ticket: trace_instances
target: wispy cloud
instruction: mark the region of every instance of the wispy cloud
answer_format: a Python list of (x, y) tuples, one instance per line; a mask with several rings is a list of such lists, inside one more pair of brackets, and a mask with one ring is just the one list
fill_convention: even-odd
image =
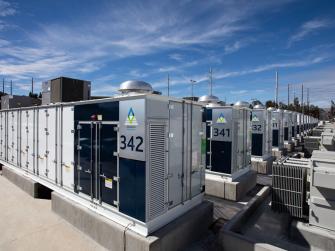
[(305, 37), (321, 30), (322, 29), (328, 28), (334, 25), (334, 21), (327, 19), (314, 19), (304, 23), (300, 28), (299, 31), (290, 37), (288, 42), (288, 46), (290, 46), (294, 43), (304, 39)]
[(17, 10), (16, 9), (13, 5), (14, 4), (9, 3), (8, 1), (0, 0), (0, 17), (4, 17), (11, 16), (15, 14), (16, 14)]
[[(165, 0), (158, 3), (153, 0), (146, 1), (133, 1), (111, 2), (92, 18), (80, 19), (63, 25), (59, 23), (41, 24), (33, 30), (24, 32), (27, 37), (22, 38), (28, 43), (24, 46), (13, 41), (5, 41), (1, 48), (2, 55), (6, 57), (0, 57), (0, 66), (7, 75), (38, 75), (42, 77), (46, 75), (53, 76), (60, 73), (64, 74), (73, 72), (82, 73), (94, 72), (104, 67), (107, 63), (126, 58), (177, 49), (195, 48), (199, 46), (210, 45), (231, 39), (235, 35), (254, 28), (252, 17), (266, 9), (270, 10), (275, 6), (281, 6), (287, 2), (261, 0), (256, 3), (248, 3), (242, 0), (238, 1), (199, 1), (195, 2), (185, 1), (177, 1), (173, 2)], [(0, 0), (0, 16), (14, 15), (18, 10), (6, 1)], [(237, 50), (243, 46), (243, 42), (237, 42), (226, 50), (230, 52)], [(162, 66), (159, 71), (164, 72), (174, 70), (172, 66)], [(182, 60), (181, 55), (171, 53), (170, 58), (176, 60)]]

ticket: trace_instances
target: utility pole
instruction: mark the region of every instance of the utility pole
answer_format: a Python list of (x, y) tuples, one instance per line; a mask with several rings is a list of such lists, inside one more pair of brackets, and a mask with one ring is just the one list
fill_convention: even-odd
[(2, 89), (3, 94), (4, 94), (5, 84), (5, 78), (3, 78)]
[(310, 102), (309, 97), (309, 88), (307, 88), (307, 108), (309, 113), (309, 109), (310, 103), (309, 100)]
[(12, 83), (12, 79), (10, 82), (10, 95), (12, 95), (12, 87), (13, 89)]
[(31, 83), (31, 93), (34, 94), (34, 81), (32, 76)]
[(209, 81), (210, 79), (209, 84), (209, 95), (212, 95), (212, 80), (213, 82), (212, 73), (212, 68), (210, 68), (209, 73)]
[(288, 101), (287, 105), (289, 106), (290, 102), (290, 84), (288, 84)]
[(304, 114), (304, 102), (303, 98), (304, 90), (303, 85), (302, 83), (301, 96), (301, 102), (302, 110), (302, 114)]
[(168, 95), (169, 97), (170, 87), (170, 78), (168, 73), (167, 83), (168, 81), (168, 88), (167, 93), (168, 91)]
[(276, 70), (276, 81), (275, 96), (275, 102), (277, 109), (278, 107), (278, 90), (279, 86), (278, 79), (278, 70)]

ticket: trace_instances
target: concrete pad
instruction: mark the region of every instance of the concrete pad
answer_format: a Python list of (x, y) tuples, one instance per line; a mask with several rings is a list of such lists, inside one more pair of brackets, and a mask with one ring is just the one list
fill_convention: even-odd
[(221, 198), (228, 200), (237, 201), (246, 195), (250, 190), (256, 186), (257, 173), (255, 171), (251, 170), (232, 181), (230, 181), (226, 178), (218, 175), (206, 173), (205, 186), (205, 194)]
[(40, 250), (44, 250), (57, 251), (55, 250), (70, 251), (76, 250), (85, 251), (101, 251), (105, 250), (104, 248), (59, 217), (51, 211), (51, 200), (35, 199), (30, 196), (8, 180), (0, 175), (0, 192), (1, 196), (0, 205), (1, 210), (0, 219), (0, 250), (12, 251), (17, 250), (33, 251)]
[(272, 168), (273, 158), (271, 155), (271, 157), (265, 160), (260, 160), (262, 159), (257, 160), (253, 160), (251, 161), (252, 165), (252, 170), (256, 171), (257, 173), (264, 174), (270, 174), (272, 172)]
[(163, 250), (181, 250), (191, 243), (198, 239), (202, 234), (206, 233), (209, 227), (212, 223), (213, 213), (213, 204), (207, 201), (204, 202), (157, 231), (147, 237), (142, 236), (102, 216), (97, 214), (83, 206), (54, 192), (52, 194), (52, 210), (63, 217), (81, 231), (88, 235), (100, 244), (110, 250), (138, 250), (142, 251)]
[(31, 179), (28, 177), (20, 175), (15, 172), (11, 169), (5, 166), (3, 166), (2, 173), (3, 176), (19, 187), (24, 191), (34, 198), (38, 198), (49, 199), (51, 198), (51, 190), (48, 188)]

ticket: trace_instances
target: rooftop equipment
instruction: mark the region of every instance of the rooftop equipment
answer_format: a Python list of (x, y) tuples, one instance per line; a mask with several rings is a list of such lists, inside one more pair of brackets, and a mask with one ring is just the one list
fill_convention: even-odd
[[(91, 82), (89, 81), (75, 79), (64, 77), (61, 77), (50, 80), (50, 84), (46, 84), (46, 85), (50, 85), (50, 103), (67, 102), (86, 100), (90, 99), (91, 87)], [(48, 93), (44, 91), (45, 95)]]
[(27, 96), (13, 95), (6, 95), (1, 97), (1, 109), (7, 109), (23, 107), (36, 106), (41, 104), (41, 100), (40, 99)]
[(163, 226), (202, 202), (204, 186), (205, 153), (202, 149), (204, 138), (202, 115), (202, 105), (188, 101), (153, 94), (150, 84), (140, 81), (127, 81), (120, 85), (121, 95), (111, 98), (78, 102), (60, 103), (53, 105), (0, 111), (1, 133), (0, 150), (0, 163), (10, 167), (57, 192), (110, 219), (145, 236)]

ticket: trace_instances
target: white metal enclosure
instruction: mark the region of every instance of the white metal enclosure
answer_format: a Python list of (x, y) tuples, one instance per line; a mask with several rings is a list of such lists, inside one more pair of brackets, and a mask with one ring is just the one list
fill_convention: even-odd
[(252, 112), (252, 158), (260, 158), (264, 160), (270, 157), (272, 153), (272, 129), (271, 112), (267, 111), (265, 107), (260, 106), (256, 106)]
[(292, 128), (293, 124), (292, 117), (292, 112), (285, 110), (284, 111), (283, 121), (284, 127), (284, 142), (287, 143), (291, 143), (292, 141)]
[(0, 137), (1, 163), (67, 197), (143, 235), (147, 235), (173, 220), (201, 202), (204, 191), (205, 140), (204, 125), (202, 121), (203, 108), (201, 104), (150, 94), (133, 94), (98, 100), (74, 102), (27, 108), (20, 108), (0, 111)]
[(206, 106), (206, 116), (205, 120), (207, 124), (207, 142), (206, 146), (207, 160), (207, 166), (206, 173), (210, 175), (223, 175), (230, 179), (235, 179), (250, 169), (251, 157), (251, 124), (250, 120), (251, 110), (247, 107), (238, 104), (234, 106)]
[(269, 110), (271, 112), (272, 124), (272, 149), (282, 149), (284, 146), (284, 135), (283, 116), (283, 111), (280, 109), (268, 108), (268, 112)]

